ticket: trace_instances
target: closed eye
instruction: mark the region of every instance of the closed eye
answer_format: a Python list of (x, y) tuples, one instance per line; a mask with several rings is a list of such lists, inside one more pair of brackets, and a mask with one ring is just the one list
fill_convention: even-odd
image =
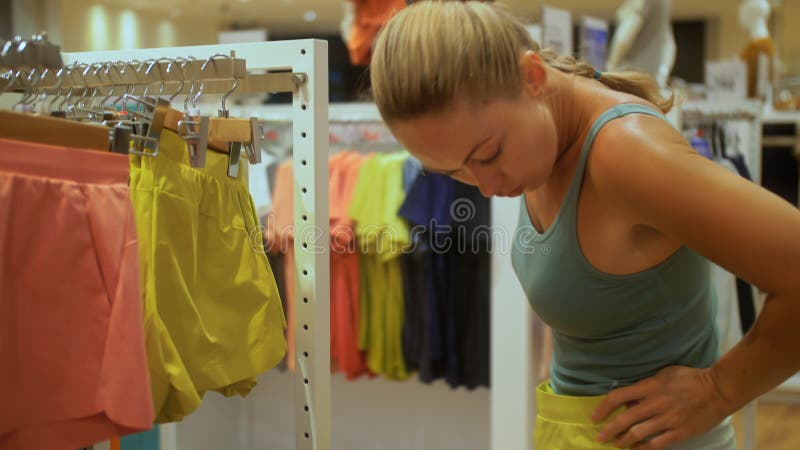
[(503, 146), (501, 143), (498, 147), (497, 151), (490, 157), (486, 159), (476, 161), (481, 165), (486, 165), (490, 164), (499, 158), (503, 150)]

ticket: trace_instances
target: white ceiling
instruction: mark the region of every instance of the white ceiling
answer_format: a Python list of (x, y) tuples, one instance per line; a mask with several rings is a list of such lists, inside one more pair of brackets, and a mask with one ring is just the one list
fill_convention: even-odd
[[(343, 4), (345, 0), (138, 0), (132, 3), (128, 0), (103, 0), (104, 3), (123, 3), (129, 7), (136, 5), (137, 9), (152, 11), (173, 16), (178, 20), (190, 20), (199, 16), (216, 16), (225, 27), (235, 22), (245, 26), (256, 25), (265, 27), (276, 33), (336, 32), (343, 14)], [(614, 11), (622, 4), (622, 0), (501, 0), (515, 14), (529, 21), (537, 20), (542, 5), (558, 7), (572, 11), (576, 15), (591, 15), (606, 19), (613, 19)], [(673, 16), (681, 18), (712, 18), (718, 16), (726, 9), (737, 8), (739, 0), (673, 0)], [(304, 15), (309, 11), (314, 11), (317, 19), (312, 22), (304, 20)]]

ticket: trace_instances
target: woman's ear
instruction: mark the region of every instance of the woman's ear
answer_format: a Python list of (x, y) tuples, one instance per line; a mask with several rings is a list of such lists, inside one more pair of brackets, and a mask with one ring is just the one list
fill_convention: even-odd
[(547, 73), (545, 63), (537, 53), (531, 50), (527, 50), (522, 56), (520, 62), (524, 85), (527, 92), (533, 96), (537, 96), (543, 92), (547, 81)]

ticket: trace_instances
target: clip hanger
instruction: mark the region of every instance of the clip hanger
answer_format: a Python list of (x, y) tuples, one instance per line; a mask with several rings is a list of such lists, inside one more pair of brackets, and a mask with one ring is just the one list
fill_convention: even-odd
[(262, 161), (262, 154), (264, 131), (264, 127), (255, 116), (250, 118), (251, 130), (251, 141), (249, 145), (248, 159), (251, 164), (260, 164)]
[(178, 121), (178, 133), (187, 144), (191, 166), (197, 168), (204, 168), (205, 164), (208, 145), (209, 126), (210, 116), (200, 116), (195, 120), (191, 120), (191, 117), (187, 115), (184, 120)]

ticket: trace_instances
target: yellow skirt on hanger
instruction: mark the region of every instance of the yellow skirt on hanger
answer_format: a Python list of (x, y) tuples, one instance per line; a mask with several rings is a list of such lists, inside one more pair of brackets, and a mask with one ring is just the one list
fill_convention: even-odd
[(163, 130), (157, 157), (131, 156), (131, 189), (140, 241), (146, 341), (154, 403), (158, 423), (180, 420), (198, 407), (206, 390), (214, 390), (226, 395), (247, 395), (256, 383), (254, 376), (275, 366), (286, 355), (285, 333), (286, 323), (276, 284), (264, 251), (261, 229), (248, 189), (247, 164), (242, 158), (238, 178), (227, 176), (229, 156), (209, 151), (206, 156), (206, 168), (190, 167), (186, 144), (176, 133)]

